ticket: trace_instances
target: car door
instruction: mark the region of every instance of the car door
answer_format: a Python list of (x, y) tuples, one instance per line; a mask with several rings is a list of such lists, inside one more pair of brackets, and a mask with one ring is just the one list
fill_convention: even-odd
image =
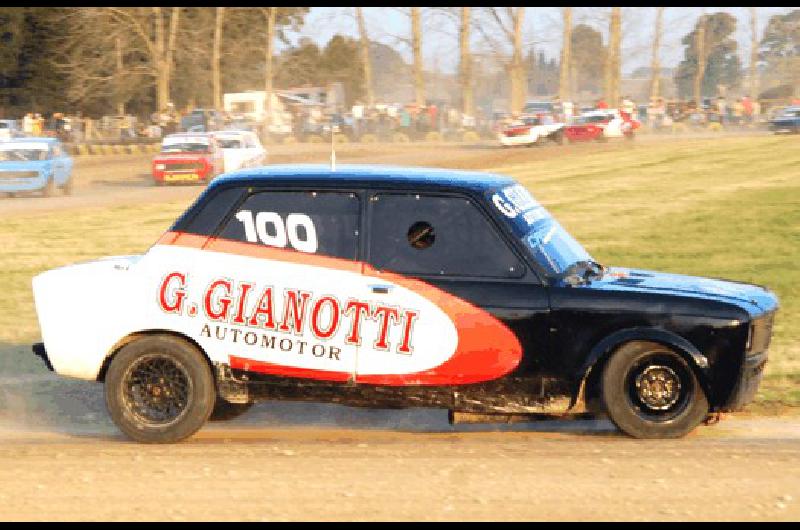
[[(335, 381), (353, 380), (355, 370), (357, 341), (349, 341), (348, 309), (355, 293), (363, 291), (365, 282), (358, 259), (361, 201), (356, 191), (293, 190), (257, 189), (248, 190), (246, 197), (235, 205), (216, 234), (201, 246), (205, 256), (197, 256), (190, 261), (194, 284), (207, 286), (211, 293), (208, 305), (212, 312), (210, 324), (217, 327), (196, 339), (212, 357), (230, 363), (231, 367), (273, 375)], [(230, 329), (238, 326), (242, 338), (237, 342), (217, 336), (219, 326)], [(223, 309), (231, 311), (221, 319), (213, 320)]]
[[(385, 276), (426, 296), (445, 311), (450, 322), (442, 323), (427, 335), (420, 329), (416, 338), (419, 353), (440, 361), (438, 365), (430, 366), (420, 359), (417, 365), (393, 351), (358, 351), (357, 382), (383, 382), (375, 375), (392, 366), (398, 373), (404, 363), (413, 368), (421, 366), (416, 377), (406, 376), (405, 384), (454, 384), (492, 380), (511, 373), (528, 375), (540, 372), (540, 360), (547, 350), (549, 305), (547, 290), (502, 233), (488, 212), (470, 197), (446, 194), (403, 192), (373, 192), (368, 203), (368, 264), (379, 288), (382, 283), (389, 284), (383, 294), (393, 303), (398, 303), (390, 282), (380, 282)], [(457, 345), (455, 349), (447, 341), (451, 326), (455, 329)], [(430, 344), (433, 351), (424, 352), (425, 344)]]

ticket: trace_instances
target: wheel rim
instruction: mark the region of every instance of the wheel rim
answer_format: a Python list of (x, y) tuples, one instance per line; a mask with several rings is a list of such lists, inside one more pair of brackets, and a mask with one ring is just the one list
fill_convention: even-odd
[(187, 412), (193, 386), (187, 370), (180, 362), (164, 354), (155, 353), (142, 356), (130, 365), (123, 378), (123, 403), (126, 409), (140, 422), (152, 427), (162, 427), (171, 425), (179, 421)]
[(631, 366), (625, 378), (626, 394), (631, 407), (641, 419), (651, 422), (668, 422), (681, 415), (689, 405), (696, 388), (690, 369), (680, 357), (671, 352), (655, 351), (643, 356)]

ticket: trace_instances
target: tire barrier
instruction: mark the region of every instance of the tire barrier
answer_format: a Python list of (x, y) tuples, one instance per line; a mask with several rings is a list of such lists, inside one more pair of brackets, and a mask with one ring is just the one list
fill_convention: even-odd
[(425, 139), (426, 142), (441, 142), (442, 140), (442, 136), (439, 132), (435, 131), (431, 131), (426, 134)]
[[(131, 155), (154, 154), (159, 152), (161, 148), (161, 143), (98, 144), (90, 143), (67, 144), (68, 151), (75, 156), (120, 155)], [(433, 143), (445, 141), (443, 135), (437, 131), (431, 131), (425, 134), (423, 138), (412, 140), (408, 134), (397, 131), (384, 140), (394, 143), (420, 143), (429, 142)], [(352, 139), (345, 134), (337, 133), (333, 141), (338, 144), (358, 143), (365, 144), (372, 144), (380, 142), (378, 135), (371, 133), (364, 133), (360, 138)], [(308, 135), (302, 143), (293, 134), (282, 138), (277, 142), (286, 145), (301, 143), (321, 144), (330, 142), (330, 138), (325, 138), (320, 135)], [(480, 141), (482, 137), (478, 132), (469, 130), (451, 137), (448, 136), (448, 140), (472, 143)]]
[(152, 153), (159, 153), (161, 146), (159, 143), (149, 144), (90, 144), (81, 143), (68, 146), (68, 150), (72, 155), (77, 156), (110, 155), (136, 155)]

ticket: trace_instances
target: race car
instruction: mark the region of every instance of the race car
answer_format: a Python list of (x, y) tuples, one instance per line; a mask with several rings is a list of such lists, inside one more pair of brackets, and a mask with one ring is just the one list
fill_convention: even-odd
[(791, 133), (797, 134), (800, 133), (800, 106), (790, 106), (781, 110), (780, 113), (769, 121), (769, 129), (776, 134)]
[(72, 193), (72, 176), (73, 160), (65, 151), (60, 141), (54, 138), (34, 137), (16, 138), (0, 142), (0, 192), (15, 194), (21, 192), (41, 191), (44, 196), (53, 196), (58, 188), (65, 194)]
[(161, 152), (152, 160), (152, 175), (156, 185), (163, 185), (169, 183), (206, 183), (224, 171), (224, 164), (223, 153), (213, 135), (208, 133), (177, 133), (168, 135), (163, 138)]
[(267, 153), (256, 134), (250, 131), (226, 130), (211, 133), (222, 151), (224, 172), (232, 171), (243, 168), (259, 166), (266, 163)]
[(610, 138), (622, 138), (633, 139), (635, 130), (639, 128), (640, 123), (628, 114), (621, 112), (617, 109), (598, 109), (586, 112), (572, 119), (564, 129), (564, 134), (569, 142), (590, 141), (606, 141)]
[(524, 187), (507, 176), (441, 169), (377, 166), (276, 165), (228, 173), (214, 180), (189, 209), (142, 255), (105, 258), (46, 271), (33, 278), (33, 292), (43, 340), (32, 347), (48, 368), (63, 376), (103, 382), (108, 411), (122, 432), (140, 442), (163, 443), (185, 439), (200, 429), (211, 415), (231, 418), (259, 400), (303, 400), (382, 408), (427, 407), (449, 409), (452, 422), (529, 420), (545, 414), (606, 414), (624, 432), (639, 438), (682, 437), (716, 411), (738, 410), (754, 398), (767, 357), (777, 299), (767, 288), (743, 283), (600, 265)]
[(522, 117), (501, 129), (497, 136), (498, 140), (503, 147), (518, 146), (526, 146), (530, 147), (538, 144), (540, 145), (545, 141), (552, 141), (556, 143), (563, 143), (563, 133), (564, 123), (557, 123), (553, 121), (552, 117), (548, 115), (540, 116), (534, 116), (528, 115)]

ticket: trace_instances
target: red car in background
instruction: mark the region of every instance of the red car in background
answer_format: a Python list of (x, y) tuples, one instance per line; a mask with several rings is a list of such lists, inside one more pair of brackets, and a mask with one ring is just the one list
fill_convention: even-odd
[(180, 133), (164, 136), (161, 152), (155, 157), (152, 163), (152, 174), (156, 185), (161, 185), (175, 183), (207, 183), (223, 171), (224, 165), (223, 153), (216, 140), (212, 135), (204, 133)]
[(571, 120), (569, 124), (564, 128), (564, 135), (569, 142), (588, 141), (604, 141), (610, 138), (616, 138), (623, 137), (632, 140), (635, 130), (641, 125), (638, 121), (633, 119), (629, 114), (621, 112), (617, 109), (597, 109), (583, 114)]

